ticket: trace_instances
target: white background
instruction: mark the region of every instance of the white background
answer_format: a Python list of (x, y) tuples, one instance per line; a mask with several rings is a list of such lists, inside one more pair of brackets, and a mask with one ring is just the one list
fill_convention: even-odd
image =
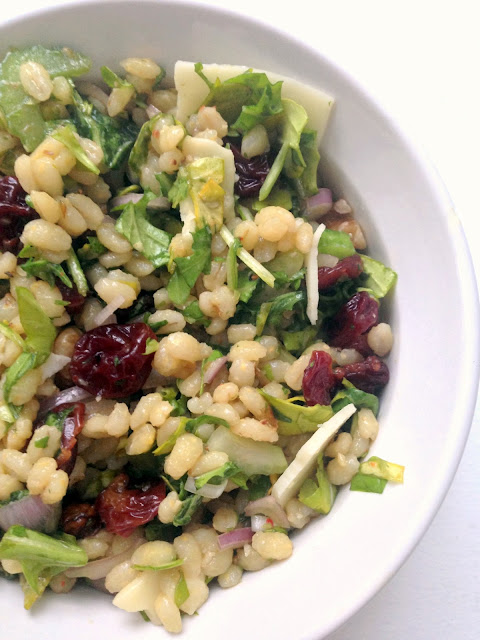
[[(292, 2), (276, 0), (243, 0), (235, 4), (220, 0), (197, 0), (199, 4), (226, 6), (283, 29), (312, 46), (350, 72), (370, 91), (411, 137), (424, 148), (446, 184), (465, 229), (477, 273), (480, 274), (479, 224), (480, 122), (480, 37), (478, 33), (477, 3), (473, 0), (403, 0), (394, 3), (387, 0), (296, 0)], [(362, 640), (369, 636), (389, 640), (432, 640), (443, 636), (453, 640), (477, 640), (480, 635), (480, 514), (479, 505), (480, 483), (480, 408), (479, 401), (469, 441), (458, 471), (443, 505), (423, 539), (396, 576), (358, 613), (327, 640)], [(21, 0), (15, 3), (2, 3), (2, 20), (41, 6), (60, 4), (62, 0)], [(461, 336), (448, 336), (454, 340), (461, 340)], [(438, 249), (426, 246), (430, 252)]]

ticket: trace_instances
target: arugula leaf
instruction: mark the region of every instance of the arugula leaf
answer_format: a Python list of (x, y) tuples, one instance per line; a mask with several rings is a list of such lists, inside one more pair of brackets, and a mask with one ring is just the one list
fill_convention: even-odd
[(325, 229), (322, 234), (319, 241), (318, 250), (320, 254), (326, 254), (334, 256), (341, 259), (354, 255), (356, 252), (352, 241), (348, 233), (340, 231), (328, 229)]
[(193, 233), (193, 242), (192, 249), (193, 253), (187, 257), (179, 257), (174, 260), (176, 267), (174, 272), (167, 286), (167, 290), (171, 301), (176, 305), (182, 305), (187, 299), (190, 294), (190, 290), (195, 284), (197, 279), (201, 274), (210, 272), (211, 256), (211, 232), (209, 226), (204, 226)]
[(363, 264), (364, 273), (368, 276), (363, 286), (371, 290), (374, 296), (378, 299), (384, 297), (390, 291), (397, 281), (397, 273), (382, 263), (371, 258), (365, 255), (361, 255), (361, 259)]
[(291, 292), (280, 295), (274, 298), (272, 302), (264, 303), (261, 306), (260, 311), (257, 322), (257, 336), (261, 335), (265, 326), (277, 327), (282, 319), (284, 313), (288, 311), (292, 311), (296, 304), (303, 303), (302, 309), (305, 309), (306, 295), (305, 291), (298, 291), (296, 292)]
[(359, 491), (364, 492), (375, 493), (382, 494), (388, 481), (384, 479), (362, 473), (358, 473), (353, 476), (350, 485), (350, 491)]
[(171, 237), (165, 231), (154, 226), (148, 219), (146, 208), (151, 195), (145, 194), (139, 202), (135, 203), (128, 203), (116, 223), (115, 229), (130, 241), (133, 247), (151, 261), (155, 268), (162, 266), (168, 263), (169, 259), (169, 254), (168, 249)]
[(190, 522), (195, 512), (202, 502), (202, 496), (197, 494), (193, 494), (182, 501), (182, 506), (179, 511), (174, 518), (172, 524), (177, 527), (184, 526)]
[(226, 479), (236, 475), (241, 471), (235, 463), (229, 461), (218, 468), (200, 475), (195, 478), (195, 485), (197, 489), (202, 488), (205, 484), (218, 485), (222, 483)]
[(40, 45), (35, 45), (21, 50), (12, 50), (8, 52), (0, 65), (0, 109), (4, 117), (9, 132), (20, 138), (22, 144), (27, 152), (32, 152), (43, 140), (46, 134), (46, 126), (39, 103), (26, 93), (20, 81), (20, 68), (22, 64), (32, 61), (42, 64), (52, 78), (59, 76), (71, 77), (78, 76), (89, 71), (91, 64), (90, 59), (67, 48), (48, 49)]
[(280, 135), (281, 147), (261, 188), (259, 194), (259, 200), (262, 201), (266, 199), (284, 168), (288, 178), (299, 178), (302, 174), (306, 165), (300, 149), (300, 139), (305, 126), (308, 120), (308, 116), (304, 108), (294, 101), (287, 99), (282, 99), (283, 113), (282, 130)]
[(195, 433), (196, 429), (201, 425), (207, 423), (222, 425), (229, 428), (229, 424), (224, 419), (206, 414), (188, 420), (185, 427), (185, 431), (191, 433)]
[(27, 337), (25, 341), (27, 348), (34, 352), (36, 362), (36, 366), (43, 364), (50, 354), (56, 335), (56, 330), (51, 320), (42, 309), (31, 292), (27, 289), (23, 287), (17, 287), (16, 291), (20, 320)]
[(174, 208), (178, 207), (181, 201), (185, 200), (188, 196), (189, 192), (189, 187), (188, 174), (186, 168), (182, 166), (177, 172), (175, 181), (168, 191), (168, 198)]
[(67, 266), (80, 295), (86, 297), (88, 293), (89, 289), (89, 285), (78, 258), (73, 248), (71, 248), (69, 252), (69, 256), (67, 260)]
[(211, 319), (204, 315), (200, 309), (198, 301), (194, 300), (193, 302), (188, 305), (185, 309), (180, 309), (180, 311), (184, 316), (188, 324), (195, 324), (205, 326), (209, 326)]
[(81, 145), (75, 135), (75, 127), (70, 123), (55, 130), (51, 135), (51, 136), (65, 145), (75, 157), (80, 164), (87, 170), (97, 175), (100, 173), (98, 168), (90, 159), (88, 155)]
[(260, 279), (253, 274), (250, 270), (245, 269), (243, 270), (239, 270), (238, 273), (237, 291), (239, 294), (239, 300), (247, 304), (255, 291), (260, 281)]
[(348, 387), (336, 393), (336, 394), (331, 403), (333, 410), (336, 413), (348, 404), (353, 403), (357, 409), (364, 408), (371, 409), (375, 416), (378, 414), (379, 404), (378, 396), (360, 390), (352, 386), (353, 387), (348, 386)]
[(98, 239), (96, 236), (88, 236), (87, 241), (79, 250), (78, 248), (77, 254), (82, 264), (83, 263), (97, 260), (100, 256), (107, 252), (108, 250)]
[(184, 561), (183, 559), (177, 559), (159, 566), (143, 565), (133, 565), (133, 568), (137, 570), (144, 571), (148, 570), (157, 571), (170, 570), (168, 569), (176, 568), (182, 565)]
[(52, 263), (45, 259), (37, 259), (31, 258), (22, 265), (22, 269), (30, 276), (39, 278), (47, 282), (51, 287), (55, 287), (55, 278), (59, 278), (64, 284), (70, 288), (72, 288), (72, 283), (61, 265)]
[(137, 138), (139, 130), (136, 124), (129, 120), (121, 118), (113, 118), (100, 112), (89, 102), (81, 98), (80, 94), (73, 90), (74, 105), (68, 107), (71, 113), (78, 132), (82, 137), (87, 137), (100, 145), (104, 153), (104, 164), (111, 169), (119, 169), (128, 156)]
[(101, 66), (101, 73), (103, 81), (111, 88), (134, 88), (132, 84), (126, 80), (117, 75), (113, 70), (106, 66)]
[(296, 404), (291, 400), (282, 400), (269, 395), (261, 390), (258, 390), (272, 408), (274, 415), (278, 422), (278, 433), (281, 435), (294, 435), (302, 433), (307, 433), (316, 432), (319, 424), (323, 423), (330, 419), (334, 414), (330, 405), (320, 405), (308, 406)]
[(253, 476), (249, 479), (248, 496), (250, 501), (254, 501), (267, 495), (272, 485), (269, 475), (257, 475)]
[(317, 328), (311, 325), (300, 331), (281, 331), (281, 337), (286, 350), (292, 353), (302, 353), (315, 339), (317, 332)]
[[(29, 586), (37, 597), (41, 596), (51, 579), (53, 577), (70, 567), (84, 566), (88, 560), (87, 554), (77, 543), (73, 536), (66, 534), (61, 534), (56, 537), (52, 537), (42, 533), (28, 529), (19, 525), (13, 525), (7, 531), (0, 542), (0, 559), (13, 559), (20, 562), (24, 576)], [(30, 607), (36, 598), (34, 597), (29, 603)]]
[(143, 124), (135, 140), (128, 159), (128, 164), (130, 169), (136, 176), (140, 176), (141, 170), (147, 159), (150, 140), (155, 124), (162, 119), (166, 119), (167, 124), (174, 124), (173, 116), (159, 113)]
[(208, 106), (213, 104), (222, 116), (229, 124), (231, 129), (241, 134), (246, 133), (256, 125), (271, 120), (282, 112), (283, 108), (281, 98), (282, 81), (272, 84), (265, 73), (257, 73), (250, 70), (221, 82), (217, 79), (215, 83), (211, 83), (202, 72), (203, 66), (200, 62), (195, 67), (195, 71), (209, 86), (210, 92), (203, 103)]

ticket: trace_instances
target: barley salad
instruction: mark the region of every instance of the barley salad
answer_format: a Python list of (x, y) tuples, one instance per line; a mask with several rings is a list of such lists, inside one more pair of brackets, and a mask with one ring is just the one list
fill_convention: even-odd
[(380, 303), (396, 284), (395, 271), (366, 254), (366, 239), (349, 203), (322, 184), (319, 145), (335, 101), (328, 95), (272, 73), (227, 65), (176, 62), (172, 82), (157, 61), (133, 57), (120, 61), (117, 71), (102, 66), (97, 83), (89, 80), (90, 59), (69, 49), (36, 47), (8, 51), (0, 66), (0, 536), (1, 575), (20, 580), (28, 610), (48, 587), (56, 593), (68, 593), (80, 579), (114, 596), (112, 604), (175, 633), (182, 630), (182, 614), (193, 615), (207, 599), (212, 579), (224, 589), (238, 585), (244, 571), (258, 571), (293, 554), (292, 533), (331, 511), (339, 486), (349, 485), (351, 490), (382, 493), (388, 481), (403, 482), (403, 467), (367, 454), (378, 433), (378, 396), (390, 378), (385, 358), (394, 344), (391, 329), (381, 316)]

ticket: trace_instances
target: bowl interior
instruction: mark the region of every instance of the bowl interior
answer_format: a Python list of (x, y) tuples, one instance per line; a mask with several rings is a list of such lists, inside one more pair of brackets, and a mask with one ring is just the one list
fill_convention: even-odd
[[(389, 360), (392, 376), (381, 406), (379, 437), (371, 452), (406, 466), (405, 485), (388, 488), (382, 496), (341, 491), (332, 513), (294, 536), (295, 552), (290, 560), (256, 574), (244, 575), (243, 584), (232, 590), (217, 589), (200, 611), (200, 615), (185, 621), (184, 637), (242, 638), (253, 629), (256, 638), (321, 638), (355, 612), (397, 570), (429, 524), (451, 481), (468, 433), (477, 386), (477, 338), (473, 328), (478, 324), (477, 294), (467, 250), (459, 223), (440, 183), (422, 157), (355, 80), (310, 49), (265, 25), (225, 12), (180, 2), (114, 1), (79, 3), (34, 14), (0, 27), (2, 48), (37, 43), (66, 45), (92, 56), (95, 70), (103, 64), (116, 68), (120, 59), (129, 55), (151, 56), (172, 71), (176, 59), (240, 64), (279, 72), (332, 93), (337, 103), (322, 148), (322, 169), (328, 184), (352, 203), (368, 237), (369, 253), (395, 269), (400, 277), (389, 307), (389, 320), (394, 327), (395, 345)], [(94, 630), (124, 638), (131, 632), (141, 632), (144, 639), (158, 638), (158, 629), (109, 605), (109, 597), (84, 588), (64, 597), (47, 596), (26, 614), (19, 587), (0, 581), (0, 609), (5, 637), (20, 638), (33, 631), (39, 639), (50, 637), (52, 630), (75, 640)]]

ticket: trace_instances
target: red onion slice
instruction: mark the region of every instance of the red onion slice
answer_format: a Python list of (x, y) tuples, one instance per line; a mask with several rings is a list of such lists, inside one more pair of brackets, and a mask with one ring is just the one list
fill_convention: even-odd
[(218, 358), (210, 363), (205, 372), (204, 377), (204, 384), (210, 384), (215, 378), (223, 368), (226, 364), (228, 360), (228, 356), (223, 356)]
[(217, 539), (220, 550), (231, 548), (240, 548), (247, 544), (251, 543), (253, 532), (251, 528), (247, 527), (233, 530), (219, 535)]
[(311, 219), (315, 219), (324, 215), (330, 211), (333, 205), (332, 194), (331, 190), (327, 188), (320, 188), (317, 194), (307, 199), (306, 204), (306, 208), (307, 216)]
[(47, 398), (41, 402), (38, 415), (37, 417), (40, 419), (60, 405), (70, 403), (81, 402), (92, 397), (89, 392), (79, 387), (75, 386), (67, 389), (53, 396)]
[(6, 531), (13, 525), (22, 525), (27, 528), (48, 533), (54, 532), (57, 527), (61, 512), (61, 503), (57, 503), (53, 505), (44, 504), (39, 496), (28, 495), (19, 500), (13, 501), (6, 505), (0, 508), (0, 528)]
[(129, 204), (130, 202), (137, 203), (143, 196), (143, 194), (137, 193), (129, 193), (124, 195), (113, 198), (109, 203), (112, 208)]
[(149, 104), (146, 109), (146, 115), (147, 115), (149, 119), (151, 119), (156, 115), (160, 113), (160, 110), (152, 104)]
[(289, 529), (291, 526), (285, 512), (272, 496), (270, 495), (249, 503), (245, 509), (245, 514), (248, 516), (252, 516), (257, 514), (261, 514), (271, 518), (274, 524)]

